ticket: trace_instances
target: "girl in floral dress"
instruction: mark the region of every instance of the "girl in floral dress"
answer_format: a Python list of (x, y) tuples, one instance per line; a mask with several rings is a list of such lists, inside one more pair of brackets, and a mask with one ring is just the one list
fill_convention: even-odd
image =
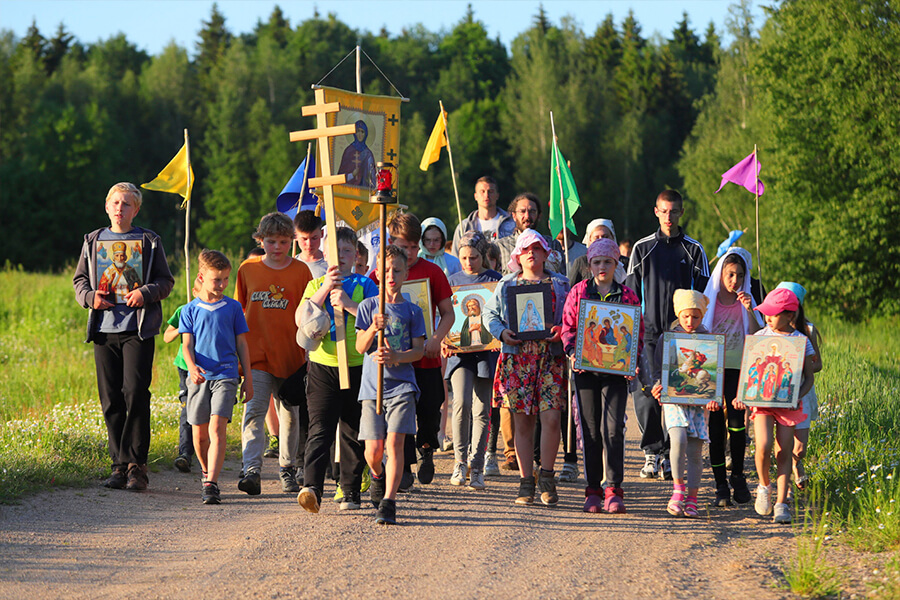
[[(519, 236), (508, 265), (511, 273), (501, 279), (485, 308), (485, 316), (491, 334), (503, 342), (493, 383), (493, 406), (508, 408), (513, 414), (515, 429), (514, 443), (520, 472), (520, 487), (515, 503), (521, 505), (533, 505), (536, 485), (533, 465), (534, 443), (533, 439), (536, 421), (540, 416), (541, 426), (541, 468), (537, 481), (543, 505), (554, 506), (558, 501), (553, 469), (560, 443), (560, 418), (566, 402), (565, 363), (560, 336), (563, 308), (569, 288), (568, 278), (543, 269), (551, 248), (542, 235), (527, 228)], [(538, 340), (519, 340), (510, 327), (510, 312), (507, 303), (507, 290), (512, 286), (536, 284), (551, 283), (552, 337)]]

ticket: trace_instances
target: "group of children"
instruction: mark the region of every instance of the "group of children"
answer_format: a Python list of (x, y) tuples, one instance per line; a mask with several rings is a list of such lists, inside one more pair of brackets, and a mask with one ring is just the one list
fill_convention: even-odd
[[(192, 449), (202, 471), (202, 502), (220, 503), (218, 480), (224, 460), (225, 433), (238, 394), (243, 399), (241, 492), (261, 494), (260, 470), (267, 442), (265, 421), (271, 403), (277, 414), (278, 455), (283, 492), (296, 492), (300, 507), (318, 513), (329, 466), (342, 491), (341, 510), (360, 509), (365, 467), (371, 472), (370, 496), (379, 523), (396, 523), (396, 493), (411, 485), (413, 463), (420, 483), (432, 482), (445, 380), (449, 382), (455, 462), (450, 484), (482, 491), (496, 446), (500, 406), (511, 412), (520, 479), (515, 504), (531, 505), (536, 499), (550, 507), (559, 503), (554, 468), (560, 444), (560, 423), (568, 402), (567, 358), (571, 360), (585, 471), (585, 512), (624, 513), (624, 430), (630, 377), (579, 370), (575, 355), (579, 304), (583, 298), (640, 306), (639, 297), (616, 277), (620, 251), (613, 239), (592, 239), (585, 258), (591, 274), (570, 289), (568, 278), (546, 268), (551, 249), (545, 237), (530, 228), (518, 234), (504, 278), (493, 268), (497, 249), (477, 230), (460, 237), (456, 258), (441, 254), (448, 234), (436, 218), (421, 224), (415, 216), (398, 212), (391, 221), (385, 261), (366, 276), (355, 232), (338, 227), (336, 264), (328, 266), (320, 249), (322, 223), (304, 210), (293, 221), (279, 212), (263, 216), (254, 235), (264, 253), (244, 260), (237, 271), (234, 301), (224, 296), (232, 268), (224, 254), (206, 249), (201, 253), (193, 301), (177, 309), (165, 334), (166, 341), (183, 340), (176, 359), (184, 402), (177, 468), (189, 471)], [(747, 251), (735, 247), (721, 259), (704, 291), (679, 289), (673, 297), (677, 319), (669, 330), (687, 333), (725, 333), (725, 407), (664, 404), (664, 422), (670, 436), (674, 490), (666, 508), (674, 516), (697, 517), (702, 443), (709, 442), (718, 506), (751, 501), (743, 470), (746, 439), (744, 406), (737, 398), (741, 348), (746, 334), (808, 336), (798, 409), (754, 408), (758, 485), (755, 507), (762, 516), (773, 511), (769, 481), (770, 456), (774, 444), (778, 477), (774, 509), (776, 522), (790, 522), (787, 497), (794, 455), (803, 458), (810, 421), (817, 415), (813, 373), (821, 368), (815, 335), (801, 308), (806, 291), (796, 283), (782, 284), (757, 306), (750, 292), (751, 257)], [(443, 341), (454, 322), (451, 285), (496, 282), (495, 291), (469, 333), (501, 340), (501, 352), (456, 353)], [(512, 286), (546, 283), (550, 290), (550, 338), (522, 341), (511, 326), (507, 292)], [(422, 309), (404, 297), (401, 287), (409, 279), (426, 279), (436, 320), (429, 335)], [(344, 316), (350, 388), (341, 389), (334, 315)], [(660, 357), (655, 358), (651, 395), (661, 398)], [(384, 312), (379, 312), (377, 281), (385, 282)], [(807, 484), (801, 462), (794, 465), (798, 487)], [(382, 374), (382, 414), (375, 410), (380, 370)], [(730, 440), (731, 476), (726, 478), (725, 441)], [(131, 232), (130, 222), (118, 226), (110, 213), (116, 234)], [(301, 241), (299, 260), (290, 255), (293, 239)], [(101, 308), (100, 301), (84, 296), (83, 302)], [(643, 351), (643, 323), (637, 345)]]

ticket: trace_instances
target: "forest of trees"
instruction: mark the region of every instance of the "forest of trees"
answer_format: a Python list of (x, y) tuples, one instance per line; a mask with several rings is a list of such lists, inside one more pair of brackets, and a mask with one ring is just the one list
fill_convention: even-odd
[[(687, 201), (686, 229), (712, 254), (729, 229), (747, 229), (741, 244), (755, 252), (754, 199), (747, 191), (731, 185), (715, 196), (721, 174), (758, 146), (766, 192), (761, 199), (761, 237), (764, 283), (770, 288), (782, 278), (803, 282), (819, 310), (855, 317), (900, 313), (898, 237), (900, 220), (900, 11), (895, 0), (786, 0), (767, 12), (766, 23), (754, 23), (746, 1), (733, 7), (724, 33), (709, 25), (698, 35), (686, 13), (667, 36), (646, 37), (631, 13), (619, 24), (609, 15), (594, 32), (584, 32), (571, 18), (553, 24), (542, 10), (508, 48), (489, 35), (470, 7), (449, 31), (432, 32), (419, 25), (394, 35), (353, 30), (330, 14), (291, 24), (278, 7), (250, 33), (233, 32), (216, 6), (201, 26), (194, 49), (171, 44), (153, 57), (120, 34), (93, 44), (81, 44), (62, 25), (50, 36), (32, 26), (23, 38), (0, 30), (0, 203), (3, 213), (0, 260), (32, 270), (56, 269), (74, 262), (83, 233), (104, 224), (102, 200), (112, 182), (149, 182), (182, 145), (184, 127), (190, 129), (195, 174), (192, 237), (197, 245), (234, 250), (251, 246), (250, 234), (261, 215), (274, 209), (276, 197), (305, 154), (305, 144), (290, 144), (287, 133), (314, 125), (300, 115), (300, 107), (313, 101), (310, 85), (318, 82), (358, 43), (410, 102), (403, 105), (400, 158), (401, 201), (420, 217), (439, 216), (454, 227), (456, 215), (449, 167), (444, 159), (424, 173), (416, 167), (442, 100), (449, 113), (450, 132), (464, 212), (475, 207), (470, 195), (476, 178), (489, 173), (500, 182), (502, 207), (520, 190), (548, 197), (551, 140), (549, 110), (554, 112), (561, 149), (571, 164), (584, 206), (574, 219), (579, 227), (598, 215), (615, 220), (620, 237), (640, 238), (656, 229), (651, 204), (665, 186), (681, 190)], [(171, 255), (182, 242), (183, 218), (174, 195), (147, 192), (138, 223), (161, 233)], [(388, 82), (364, 58), (361, 82), (366, 93), (395, 94)], [(352, 61), (348, 61), (321, 83), (355, 90)]]

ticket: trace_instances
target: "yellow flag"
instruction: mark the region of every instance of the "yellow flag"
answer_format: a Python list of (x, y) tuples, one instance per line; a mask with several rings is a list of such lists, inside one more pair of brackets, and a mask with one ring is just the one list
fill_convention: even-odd
[[(367, 225), (379, 220), (379, 205), (361, 201), (335, 197), (334, 201), (335, 209), (338, 218), (346, 223), (351, 228), (355, 231), (358, 231)], [(397, 206), (388, 205), (388, 213), (396, 210)]]
[(438, 161), (440, 157), (440, 151), (442, 147), (447, 146), (447, 142), (444, 122), (447, 117), (446, 111), (442, 111), (439, 115), (425, 149), (420, 164), (420, 170), (427, 171), (429, 165)]
[(181, 195), (184, 199), (182, 209), (186, 205), (190, 198), (191, 189), (194, 181), (194, 174), (191, 166), (190, 171), (190, 189), (188, 185), (187, 166), (187, 148), (185, 144), (163, 170), (159, 173), (155, 179), (148, 183), (142, 184), (141, 187), (150, 190), (174, 193)]

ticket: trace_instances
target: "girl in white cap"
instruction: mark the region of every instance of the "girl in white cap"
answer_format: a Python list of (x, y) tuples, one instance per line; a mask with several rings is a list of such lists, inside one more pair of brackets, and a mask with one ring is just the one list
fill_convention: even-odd
[[(694, 518), (699, 517), (697, 498), (702, 470), (702, 444), (709, 441), (707, 421), (707, 411), (720, 409), (717, 402), (711, 401), (705, 406), (670, 404), (663, 404), (664, 419), (670, 438), (674, 490), (667, 506), (667, 511), (674, 516)], [(708, 333), (701, 323), (707, 310), (708, 300), (700, 291), (679, 289), (673, 295), (674, 310), (678, 318), (677, 324), (669, 331), (687, 333)], [(660, 399), (662, 390), (661, 371), (654, 373), (655, 383), (651, 392), (654, 398)], [(662, 334), (656, 346), (657, 357), (654, 364), (661, 365), (664, 345)]]

